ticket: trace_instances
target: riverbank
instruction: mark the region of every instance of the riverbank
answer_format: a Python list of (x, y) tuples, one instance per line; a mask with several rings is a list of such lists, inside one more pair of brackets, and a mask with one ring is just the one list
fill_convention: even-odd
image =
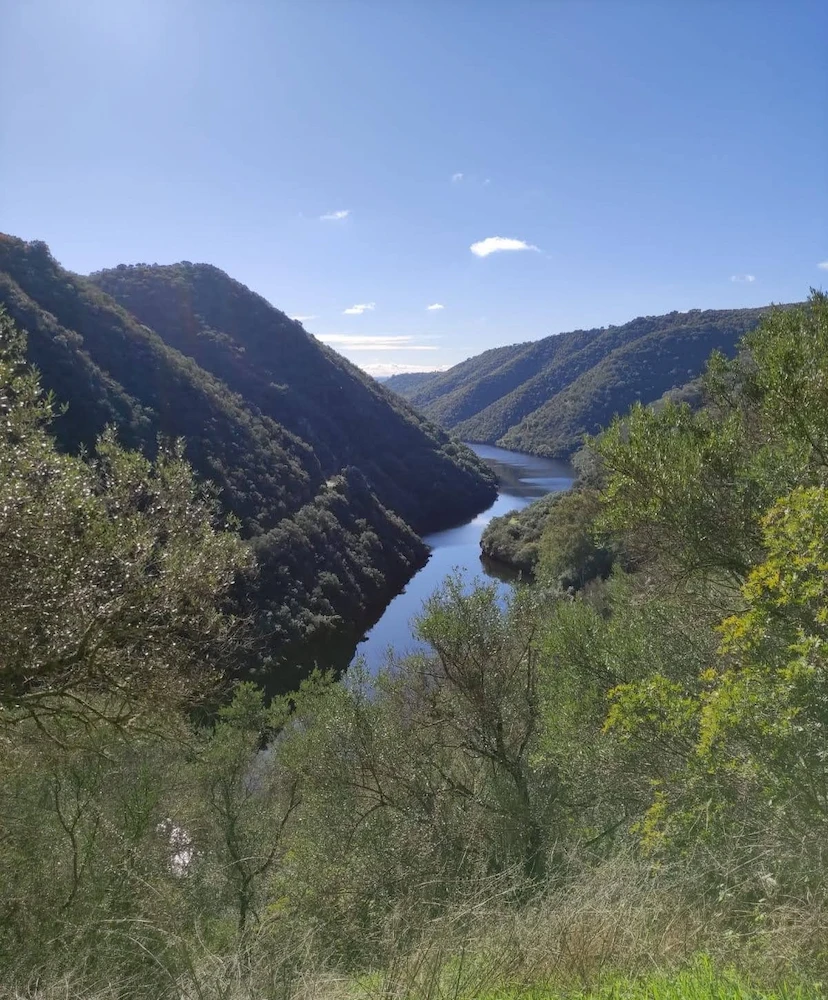
[(456, 527), (426, 536), (424, 540), (431, 550), (428, 561), (389, 604), (381, 617), (356, 648), (355, 659), (362, 658), (370, 671), (375, 672), (387, 661), (390, 649), (397, 655), (421, 648), (411, 634), (410, 622), (421, 610), (426, 599), (438, 589), (447, 576), (458, 572), (468, 583), (479, 577), (494, 581), (504, 594), (508, 591), (512, 574), (481, 558), (481, 538), (488, 525), (495, 519), (526, 508), (535, 501), (549, 495), (569, 490), (575, 477), (575, 471), (568, 463), (524, 454), (488, 445), (468, 444), (470, 448), (490, 467), (497, 477), (499, 486), (497, 497), (488, 509)]
[(482, 556), (494, 566), (526, 578), (534, 577), (539, 557), (539, 547), (544, 528), (551, 511), (562, 495), (558, 492), (542, 498), (524, 509), (492, 519), (482, 534), (480, 545)]

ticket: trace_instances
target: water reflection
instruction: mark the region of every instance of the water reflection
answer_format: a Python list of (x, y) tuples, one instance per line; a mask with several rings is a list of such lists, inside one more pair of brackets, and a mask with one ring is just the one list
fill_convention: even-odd
[(533, 501), (549, 493), (568, 489), (574, 477), (573, 468), (566, 463), (523, 454), (488, 445), (469, 445), (494, 470), (500, 482), (499, 494), (492, 506), (465, 524), (427, 536), (425, 540), (432, 550), (429, 562), (409, 582), (404, 591), (391, 601), (381, 618), (357, 648), (357, 656), (363, 656), (370, 670), (376, 670), (387, 658), (389, 647), (399, 654), (414, 650), (418, 645), (410, 633), (409, 621), (420, 612), (426, 599), (438, 588), (448, 574), (458, 571), (471, 582), (476, 577), (493, 579), (505, 592), (514, 575), (503, 567), (495, 567), (481, 559), (479, 543), (484, 528), (495, 517), (523, 508)]

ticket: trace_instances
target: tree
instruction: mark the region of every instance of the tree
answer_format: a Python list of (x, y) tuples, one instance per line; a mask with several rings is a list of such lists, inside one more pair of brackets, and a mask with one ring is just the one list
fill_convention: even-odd
[(249, 553), (228, 522), (219, 523), (215, 494), (209, 487), (197, 484), (177, 442), (164, 447), (155, 463), (119, 447), (113, 431), (103, 434), (93, 455), (73, 456), (59, 453), (48, 432), (56, 404), (40, 390), (37, 375), (23, 363), (23, 341), (6, 316), (0, 313), (0, 580), (0, 718), (15, 718), (21, 712), (90, 712), (125, 719), (149, 699), (184, 699), (216, 680), (227, 660), (230, 638), (238, 634), (239, 623), (221, 607), (238, 571), (250, 565)]
[[(734, 362), (714, 358), (707, 378), (717, 407), (698, 416), (668, 405), (659, 415), (635, 410), (625, 428), (619, 423), (596, 443), (610, 473), (605, 497), (605, 523), (623, 531), (644, 532), (654, 551), (693, 581), (695, 598), (728, 613), (716, 628), (721, 645), (692, 676), (672, 676), (664, 669), (619, 685), (614, 693), (608, 726), (622, 741), (650, 747), (653, 762), (664, 761), (666, 746), (682, 764), (650, 771), (656, 791), (644, 831), (649, 839), (666, 838), (686, 849), (699, 840), (739, 843), (746, 854), (771, 854), (776, 864), (799, 866), (806, 851), (820, 852), (828, 813), (828, 773), (825, 750), (828, 727), (828, 633), (828, 492), (828, 420), (825, 403), (828, 380), (828, 298), (814, 291), (805, 307), (773, 312), (745, 341), (746, 353)], [(712, 582), (717, 573), (732, 581), (726, 602)]]
[(236, 690), (231, 704), (221, 709), (218, 721), (193, 761), (195, 782), (198, 793), (193, 828), (187, 831), (194, 845), (209, 859), (235, 910), (239, 936), (244, 933), (250, 918), (259, 919), (264, 883), (280, 855), (286, 825), (300, 801), (299, 780), (280, 767), (277, 757), (267, 746), (287, 722), (289, 707), (284, 699), (276, 699), (267, 707), (262, 690), (249, 683), (242, 683)]
[(487, 799), (489, 808), (502, 812), (511, 821), (526, 875), (536, 880), (544, 874), (546, 859), (546, 840), (537, 802), (533, 799), (532, 760), (540, 725), (538, 622), (529, 593), (517, 593), (506, 613), (500, 608), (494, 586), (479, 586), (466, 593), (461, 580), (452, 576), (428, 602), (416, 625), (417, 635), (432, 647), (436, 656), (424, 666), (431, 689), (428, 713), (442, 730), (441, 739), (488, 764), (493, 778)]

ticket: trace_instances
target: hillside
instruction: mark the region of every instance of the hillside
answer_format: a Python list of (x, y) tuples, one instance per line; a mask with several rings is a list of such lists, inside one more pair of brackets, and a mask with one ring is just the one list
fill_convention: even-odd
[(45, 244), (0, 235), (0, 303), (28, 337), (28, 357), (39, 369), (43, 384), (65, 408), (52, 427), (60, 445), (69, 452), (91, 447), (106, 425), (114, 424), (124, 445), (155, 455), (160, 439), (185, 438), (187, 457), (198, 474), (217, 483), (224, 508), (237, 518), (259, 557), (256, 574), (240, 584), (237, 600), (253, 614), (258, 626), (257, 652), (283, 673), (287, 663), (304, 670), (324, 639), (342, 638), (341, 656), (426, 558), (426, 548), (416, 534), (455, 521), (484, 507), (495, 493), (491, 477), (474, 455), (301, 330), (300, 326), (215, 268), (198, 265), (116, 271), (121, 298), (144, 307), (137, 318), (89, 280), (67, 272), (56, 263)]
[(217, 377), (252, 406), (311, 446), (324, 477), (337, 473), (345, 464), (360, 468), (381, 501), (423, 534), (460, 521), (474, 506), (483, 506), (491, 497), (488, 474), (478, 459), (365, 373), (305, 332), (301, 325), (213, 266), (184, 263), (170, 266), (123, 266), (93, 274), (89, 279), (177, 350)]
[(440, 372), (407, 372), (390, 376), (380, 380), (384, 386), (405, 397), (421, 388), (431, 379), (441, 374)]
[(236, 532), (224, 529), (184, 462), (172, 455), (152, 463), (103, 440), (95, 462), (59, 452), (49, 434), (52, 412), (6, 315), (0, 322), (0, 712), (2, 812), (0, 958), (6, 998), (116, 1000), (280, 1000), (397, 997), (412, 1000), (807, 1000), (824, 998), (828, 763), (825, 752), (828, 643), (828, 435), (823, 388), (828, 380), (828, 297), (814, 292), (806, 308), (774, 311), (700, 387), (711, 406), (636, 405), (593, 440), (577, 461), (579, 483), (493, 525), (493, 552), (524, 566), (524, 584), (507, 595), (493, 583), (448, 576), (411, 621), (419, 649), (391, 654), (375, 674), (359, 668), (340, 681), (318, 675), (284, 697), (271, 698), (253, 683), (239, 684), (216, 712), (193, 712), (214, 689), (203, 685), (204, 663), (219, 665), (238, 654), (239, 622), (225, 598), (250, 552)]
[(466, 440), (489, 443), (551, 457), (567, 457), (579, 447), (585, 433), (595, 433), (637, 401), (648, 403), (697, 376), (714, 348), (732, 357), (740, 337), (757, 325), (765, 309), (675, 312), (662, 316), (641, 317), (621, 326), (557, 334), (537, 341), (493, 349), (417, 383), (387, 383), (429, 417)]

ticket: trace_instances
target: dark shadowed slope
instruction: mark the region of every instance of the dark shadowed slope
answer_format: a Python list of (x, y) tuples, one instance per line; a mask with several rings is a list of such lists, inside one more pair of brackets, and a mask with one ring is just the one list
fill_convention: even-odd
[(757, 325), (764, 309), (701, 311), (642, 317), (621, 326), (559, 334), (537, 341), (490, 350), (411, 388), (400, 386), (400, 391), (428, 416), (466, 440), (491, 443), (518, 450), (556, 457), (566, 457), (579, 447), (585, 433), (598, 431), (617, 413), (623, 413), (634, 401), (650, 402), (697, 376), (714, 348), (732, 356), (740, 336)]
[[(394, 505), (395, 499), (410, 514), (410, 495), (423, 497), (423, 529), (434, 519), (470, 516), (489, 502), (495, 487), (471, 454), (379, 387), (370, 392), (361, 376), (285, 318), (286, 328), (234, 330), (246, 346), (227, 349), (216, 330), (199, 339), (222, 345), (212, 356), (213, 375), (87, 280), (61, 269), (44, 245), (0, 235), (0, 301), (28, 336), (28, 355), (41, 371), (43, 383), (67, 408), (53, 426), (60, 443), (71, 451), (90, 444), (109, 422), (115, 424), (124, 443), (153, 454), (160, 438), (185, 437), (188, 457), (198, 473), (218, 483), (225, 508), (237, 516), (260, 557), (256, 579), (243, 582), (239, 599), (251, 609), (258, 625), (258, 644), (283, 672), (287, 662), (305, 665), (324, 637), (347, 635), (355, 640), (426, 558), (426, 548)], [(255, 300), (256, 309), (282, 315), (213, 268), (205, 269), (229, 293)], [(220, 368), (234, 351), (255, 359), (255, 365)], [(257, 379), (251, 373), (256, 365), (263, 369), (268, 345), (278, 360)], [(346, 445), (350, 425), (361, 440), (361, 450)], [(218, 316), (224, 307), (218, 292), (210, 304)], [(268, 405), (268, 389), (283, 404)], [(305, 397), (302, 382), (316, 381)], [(430, 486), (439, 498), (429, 504)]]
[(90, 279), (172, 346), (190, 357), (258, 409), (309, 444), (326, 476), (349, 464), (359, 468), (382, 501), (422, 533), (456, 522), (494, 498), (489, 473), (476, 457), (359, 369), (306, 333), (299, 324), (214, 266), (185, 264), (123, 267), (96, 273)]

